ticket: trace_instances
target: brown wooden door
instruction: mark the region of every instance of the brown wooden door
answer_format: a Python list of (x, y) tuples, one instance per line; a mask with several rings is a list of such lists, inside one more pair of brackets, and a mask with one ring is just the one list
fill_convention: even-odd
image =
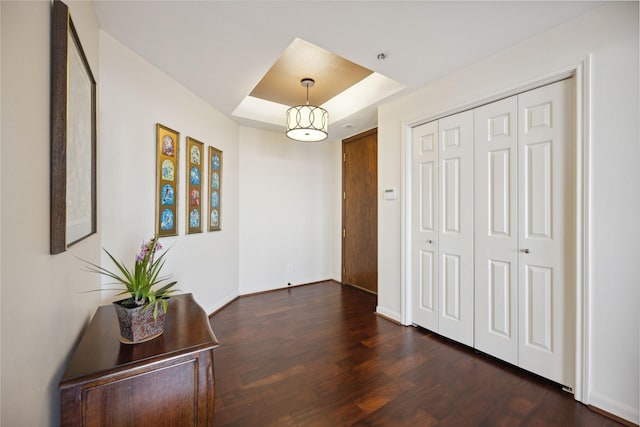
[(377, 294), (377, 128), (343, 140), (343, 234), (342, 257), (342, 279), (343, 283), (349, 284)]

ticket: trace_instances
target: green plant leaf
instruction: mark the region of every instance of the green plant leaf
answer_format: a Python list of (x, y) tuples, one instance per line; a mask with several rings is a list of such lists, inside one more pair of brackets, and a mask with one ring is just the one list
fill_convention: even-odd
[[(158, 304), (162, 303), (164, 311), (167, 312), (167, 297), (178, 290), (173, 288), (177, 285), (177, 281), (170, 281), (170, 276), (160, 274), (165, 262), (168, 250), (156, 257), (156, 250), (158, 243), (158, 236), (154, 236), (150, 241), (143, 245), (145, 253), (141, 261), (137, 256), (133, 267), (130, 271), (123, 262), (119, 262), (111, 253), (103, 249), (116, 267), (115, 272), (97, 264), (84, 260), (87, 271), (97, 273), (113, 279), (117, 283), (123, 285), (125, 289), (109, 289), (121, 291), (118, 295), (129, 294), (137, 305), (153, 306), (154, 320), (158, 316)], [(141, 251), (138, 256), (143, 255)], [(153, 288), (159, 286), (158, 290)]]

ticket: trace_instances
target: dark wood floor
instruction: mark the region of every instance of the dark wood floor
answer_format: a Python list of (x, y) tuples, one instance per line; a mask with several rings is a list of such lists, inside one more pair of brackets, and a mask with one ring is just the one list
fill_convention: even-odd
[(401, 326), (374, 315), (376, 296), (333, 282), (315, 284), (240, 298), (211, 317), (211, 324), (221, 346), (215, 350), (215, 426), (521, 426), (614, 426), (619, 424), (592, 411), (555, 385), (423, 330)]

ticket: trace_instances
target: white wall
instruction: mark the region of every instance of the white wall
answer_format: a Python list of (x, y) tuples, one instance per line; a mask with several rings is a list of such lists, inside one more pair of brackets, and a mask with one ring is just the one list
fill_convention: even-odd
[[(58, 423), (57, 385), (69, 355), (91, 315), (104, 300), (98, 293), (81, 293), (101, 286), (99, 277), (82, 272), (82, 264), (73, 255), (99, 261), (101, 245), (122, 258), (132, 258), (140, 242), (154, 233), (155, 125), (156, 121), (180, 131), (182, 145), (187, 135), (224, 150), (222, 232), (185, 236), (182, 224), (179, 237), (163, 239), (172, 249), (166, 266), (185, 292), (191, 292), (209, 313), (239, 294), (340, 277), (340, 142), (307, 145), (293, 143), (281, 135), (237, 126), (196, 96), (98, 29), (91, 2), (67, 1), (99, 87), (99, 232), (59, 255), (49, 256), (49, 97), (50, 1), (30, 2), (0, 1), (0, 91), (0, 140), (0, 254), (0, 362), (1, 386), (0, 425), (48, 425)], [(381, 107), (379, 117), (379, 188), (401, 187), (401, 123), (424, 118), (486, 98), (563, 69), (593, 53), (590, 218), (590, 270), (589, 403), (638, 423), (639, 398), (638, 334), (638, 244), (639, 232), (638, 171), (638, 3), (608, 5), (436, 82), (415, 93)], [(387, 315), (400, 316), (400, 229), (401, 199), (379, 204), (379, 309)], [(179, 223), (184, 224), (184, 188), (180, 188)]]
[[(638, 242), (640, 237), (638, 221), (640, 214), (639, 194), (640, 170), (637, 166), (640, 156), (638, 122), (639, 112), (638, 89), (638, 2), (609, 4), (448, 76), (412, 94), (382, 106), (379, 111), (379, 188), (403, 187), (401, 169), (403, 123), (409, 123), (461, 108), (512, 90), (568, 68), (592, 54), (591, 81), (591, 118), (589, 215), (590, 219), (589, 266), (590, 333), (586, 338), (589, 345), (587, 357), (588, 381), (586, 387), (588, 403), (637, 423), (639, 403), (639, 316), (638, 279), (640, 275)], [(379, 310), (385, 314), (401, 315), (401, 261), (399, 255), (401, 248), (401, 199), (394, 203), (379, 202)]]
[[(142, 241), (152, 236), (155, 231), (155, 189), (156, 163), (155, 142), (156, 122), (180, 132), (180, 138), (177, 223), (180, 235), (161, 239), (163, 246), (171, 248), (165, 266), (165, 271), (178, 281), (180, 290), (193, 293), (197, 301), (209, 314), (238, 295), (238, 127), (210, 105), (104, 32), (100, 31), (100, 61), (101, 69), (99, 122), (101, 193), (101, 213), (102, 245), (118, 258), (132, 261)], [(185, 235), (185, 149), (187, 135), (223, 151), (222, 199), (221, 231)]]
[[(50, 37), (51, 1), (23, 2), (1, 1), (0, 5), (1, 15), (1, 133), (1, 235), (1, 351), (1, 425), (6, 426), (44, 426), (57, 424), (59, 417), (57, 385), (66, 364), (70, 351), (90, 317), (101, 302), (98, 293), (81, 293), (100, 286), (99, 279), (81, 272), (82, 266), (74, 256), (98, 257), (100, 249), (99, 235), (94, 235), (73, 246), (66, 252), (55, 256), (49, 255), (49, 161)], [(99, 77), (98, 50), (98, 27), (91, 2), (67, 2), (73, 19), (94, 74)]]
[(282, 134), (245, 127), (240, 127), (240, 263), (239, 292), (243, 294), (284, 287), (289, 283), (295, 285), (336, 278), (335, 257), (336, 212), (340, 207), (336, 205), (335, 193), (340, 191), (340, 177), (336, 176), (335, 165), (340, 155), (340, 143), (336, 141), (317, 144), (293, 142)]
[[(1, 372), (2, 346), (2, 316), (0, 315), (0, 403), (2, 401), (2, 393), (1, 380), (2, 376)], [(0, 147), (2, 146), (2, 102), (0, 102)], [(1, 200), (2, 176), (2, 151), (0, 148), (0, 200)], [(2, 262), (0, 261), (0, 306), (1, 308), (2, 294)], [(2, 68), (0, 64), (0, 101), (2, 98)], [(0, 29), (0, 63), (1, 65), (2, 51), (2, 32)], [(0, 425), (2, 420), (2, 405), (0, 404)], [(0, 7), (0, 26), (2, 21), (2, 7)], [(2, 259), (2, 244), (0, 244), (0, 260)], [(0, 242), (2, 242), (2, 227), (0, 227)], [(2, 213), (0, 208), (0, 224), (2, 224)]]
[[(159, 122), (181, 132), (180, 169), (185, 168), (184, 147), (186, 135), (223, 150), (222, 232), (184, 235), (184, 188), (180, 188), (178, 211), (179, 236), (162, 239), (171, 249), (165, 268), (179, 283), (183, 292), (191, 292), (207, 312), (213, 312), (238, 295), (239, 291), (248, 292), (339, 277), (340, 250), (340, 143), (298, 145), (278, 134), (242, 128), (241, 136), (237, 125), (98, 28), (91, 2), (67, 2), (98, 83), (98, 234), (78, 243), (61, 255), (49, 256), (49, 97), (50, 1), (36, 2), (0, 2), (2, 69), (0, 177), (2, 209), (0, 283), (1, 388), (0, 425), (56, 425), (59, 418), (58, 384), (70, 354), (98, 305), (117, 298), (112, 292), (83, 293), (101, 286), (101, 278), (82, 271), (84, 264), (75, 257), (106, 263), (101, 247), (109, 249), (119, 259), (132, 260), (141, 242), (155, 232), (155, 124)], [(244, 252), (241, 265), (239, 256), (240, 192), (239, 169), (245, 170)], [(240, 164), (240, 146), (246, 159)], [(239, 271), (245, 272), (240, 286)]]

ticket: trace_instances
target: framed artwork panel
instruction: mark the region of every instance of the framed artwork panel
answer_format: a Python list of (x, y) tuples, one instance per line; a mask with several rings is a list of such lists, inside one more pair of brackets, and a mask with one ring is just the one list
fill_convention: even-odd
[(97, 138), (96, 125), (96, 83), (67, 7), (61, 0), (54, 0), (52, 11), (51, 82), (50, 209), (50, 254), (62, 253), (70, 246), (96, 232), (96, 142)]
[(179, 148), (179, 132), (171, 129), (158, 123), (156, 126), (156, 156), (157, 160), (156, 175), (156, 232), (160, 237), (173, 236), (177, 235), (177, 216), (179, 164), (178, 162)]
[(207, 222), (208, 222), (208, 231), (221, 231), (221, 209), (222, 201), (221, 197), (222, 183), (222, 170), (223, 164), (222, 151), (213, 147), (209, 147), (209, 156), (208, 160), (209, 166), (209, 201), (208, 199), (209, 210)]
[(204, 178), (203, 171), (203, 162), (205, 159), (204, 144), (188, 136), (185, 141), (187, 141), (186, 162), (188, 174), (186, 181), (186, 226), (187, 234), (202, 233), (202, 182)]

